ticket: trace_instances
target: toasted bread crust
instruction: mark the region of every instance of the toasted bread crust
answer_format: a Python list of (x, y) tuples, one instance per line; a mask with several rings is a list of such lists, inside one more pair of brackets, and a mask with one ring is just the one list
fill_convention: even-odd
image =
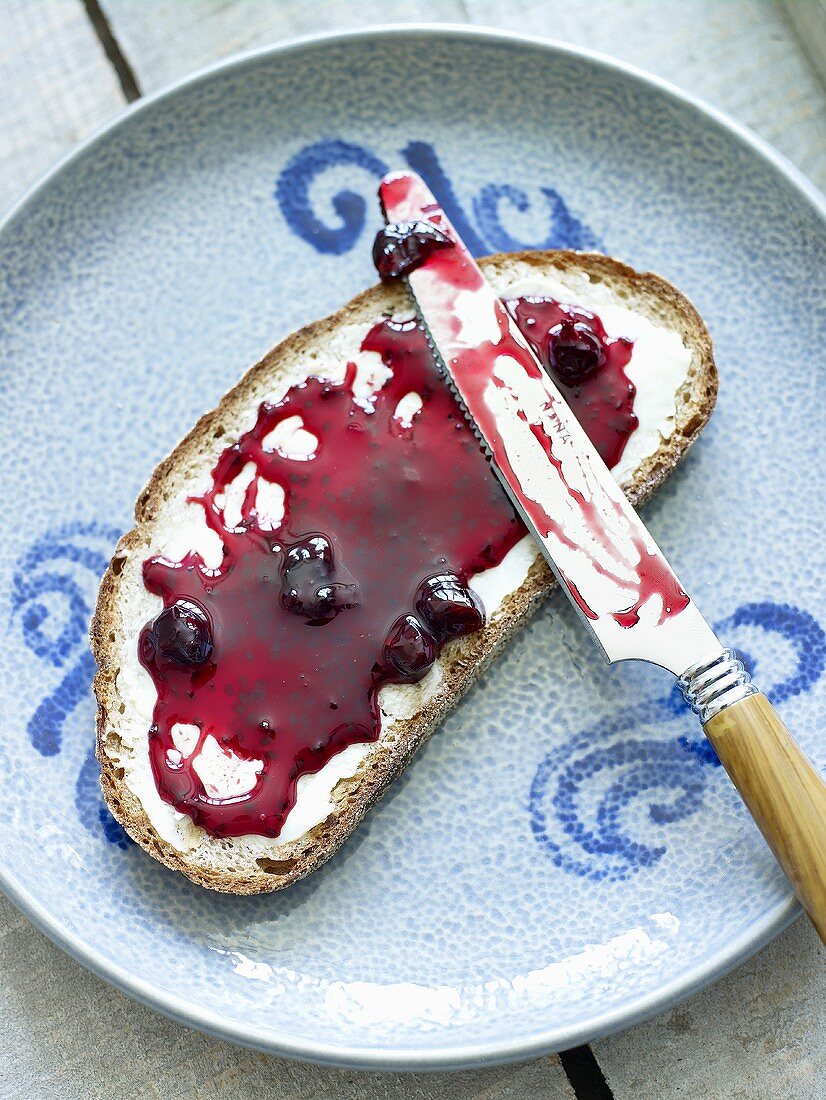
[[(364, 292), (335, 313), (288, 336), (247, 373), (159, 465), (135, 503), (135, 528), (121, 538), (102, 581), (90, 633), (92, 650), (99, 668), (93, 685), (97, 701), (97, 754), (101, 767), (101, 785), (109, 809), (134, 840), (159, 861), (207, 888), (239, 894), (252, 894), (284, 888), (318, 868), (339, 848), (493, 657), (557, 584), (545, 563), (537, 561), (520, 589), (507, 597), (495, 621), (476, 634), (448, 646), (440, 659), (443, 677), (439, 692), (421, 711), (403, 723), (393, 741), (381, 742), (352, 778), (340, 781), (335, 792), (335, 813), (279, 852), (279, 859), (260, 858), (247, 868), (203, 866), (159, 837), (141, 803), (127, 785), (117, 760), (106, 748), (118, 745), (118, 716), (124, 703), (119, 694), (117, 645), (121, 624), (119, 605), (122, 569), (127, 556), (146, 548), (146, 533), (171, 486), (221, 437), (237, 434), (237, 413), (260, 390), (260, 399), (287, 371), (295, 355), (345, 324), (376, 320), (405, 304), (404, 291), (399, 287), (376, 286)], [(709, 334), (698, 312), (674, 286), (655, 274), (637, 272), (614, 259), (597, 254), (561, 251), (500, 254), (481, 261), (482, 266), (494, 269), (517, 260), (544, 273), (550, 270), (586, 272), (592, 281), (605, 282), (638, 311), (678, 332), (692, 353), (691, 369), (677, 396), (677, 412), (673, 434), (638, 467), (626, 496), (637, 506), (650, 496), (682, 459), (710, 417), (717, 395), (717, 376)]]

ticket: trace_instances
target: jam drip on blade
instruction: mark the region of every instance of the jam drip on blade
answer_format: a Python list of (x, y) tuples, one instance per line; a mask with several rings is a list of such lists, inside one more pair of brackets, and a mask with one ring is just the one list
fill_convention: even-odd
[[(382, 684), (421, 681), (446, 642), (481, 628), (485, 611), (468, 586), (469, 578), (499, 563), (525, 533), (442, 378), (417, 323), (386, 320), (369, 331), (360, 349), (386, 368), (387, 380), (372, 396), (360, 396), (356, 367), (350, 363), (343, 383), (310, 380), (291, 389), (278, 403), (261, 405), (255, 426), (218, 458), (210, 490), (196, 502), (202, 508), (213, 550), (192, 551), (178, 563), (155, 557), (144, 563), (144, 583), (166, 609), (143, 629), (138, 650), (157, 692), (149, 744), (151, 765), (160, 796), (216, 837), (256, 834), (277, 838), (296, 799), (298, 778), (317, 771), (347, 746), (376, 740), (380, 729), (378, 694)], [(632, 351), (629, 341), (608, 339), (598, 317), (534, 297), (509, 303), (521, 328), (553, 372), (554, 332), (569, 373), (566, 393), (605, 458), (614, 465), (634, 427), (633, 389), (623, 371)], [(588, 370), (589, 332), (596, 342), (599, 369)], [(570, 373), (584, 353), (585, 378), (571, 380)], [(564, 325), (587, 327), (572, 334)]]

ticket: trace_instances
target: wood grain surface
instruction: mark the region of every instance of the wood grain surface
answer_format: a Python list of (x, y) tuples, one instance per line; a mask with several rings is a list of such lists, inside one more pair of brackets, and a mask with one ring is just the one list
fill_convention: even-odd
[(595, 1053), (617, 1100), (823, 1100), (826, 1095), (826, 951), (811, 925), (801, 918), (783, 935), (726, 978), (668, 1012), (630, 1030), (595, 1043)]
[(704, 727), (707, 736), (763, 835), (793, 886), (796, 894), (821, 938), (826, 944), (826, 783), (795, 741), (765, 696), (759, 692), (716, 714)]
[(331, 0), (320, 3), (303, 0), (280, 0), (276, 3), (263, 3), (259, 0), (233, 0), (226, 2), (211, 0), (107, 0), (100, 0), (113, 30), (139, 74), (143, 90), (150, 91), (198, 68), (242, 50), (295, 37), (380, 24), (410, 22), (466, 22), (465, 5), (459, 0)]
[(801, 48), (822, 82), (826, 83), (826, 0), (782, 0), (782, 5), (786, 17), (796, 35)]
[[(826, 95), (788, 20), (789, 5), (823, 5), (819, 0), (587, 0), (320, 0), (100, 0), (101, 13), (142, 91), (148, 91), (234, 51), (316, 31), (403, 20), (475, 22), (562, 40), (612, 54), (664, 77), (732, 114), (764, 136), (820, 185), (826, 184)], [(313, 1100), (327, 1096), (343, 1100), (475, 1100), (570, 1099), (575, 1095), (556, 1056), (521, 1066), (462, 1073), (406, 1076), (329, 1070), (295, 1065), (240, 1049), (187, 1030), (130, 1001), (68, 959), (0, 897), (0, 1098), (10, 1100), (132, 1100), (136, 1098)], [(587, 1075), (576, 1082), (582, 1100), (826, 1100), (826, 952), (807, 923), (801, 921), (734, 973), (673, 1010), (592, 1047), (608, 1086)], [(41, 171), (124, 105), (123, 89), (90, 20), (84, 0), (0, 0), (0, 208), (14, 199)]]
[(0, 5), (0, 211), (6, 207), (51, 164), (122, 107), (123, 101), (118, 82), (79, 0), (1, 0)]

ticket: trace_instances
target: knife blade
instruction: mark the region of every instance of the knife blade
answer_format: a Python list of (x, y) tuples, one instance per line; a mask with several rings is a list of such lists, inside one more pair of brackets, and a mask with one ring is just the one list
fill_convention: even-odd
[(426, 222), (444, 239), (405, 275), (422, 325), (436, 357), (495, 472), (577, 612), (609, 663), (633, 659), (648, 661), (673, 673), (820, 933), (826, 943), (826, 787), (731, 649), (725, 649), (675, 574), (521, 332), (423, 180), (412, 172), (386, 175), (379, 189), (385, 219), (401, 234), (406, 224)]
[(407, 277), (426, 333), (472, 425), (491, 458), (493, 468), (579, 614), (609, 662), (635, 658), (651, 661), (677, 674), (720, 652), (721, 644), (684, 589), (514, 321), (421, 179), (408, 173), (384, 180), (380, 196), (390, 222), (428, 221), (453, 241)]

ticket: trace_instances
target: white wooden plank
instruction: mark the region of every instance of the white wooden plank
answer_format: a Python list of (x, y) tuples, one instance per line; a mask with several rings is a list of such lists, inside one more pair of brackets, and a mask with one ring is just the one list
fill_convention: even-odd
[(781, 0), (786, 17), (793, 29), (803, 50), (822, 83), (826, 84), (826, 0)]
[(823, 1100), (826, 1095), (826, 950), (807, 920), (801, 918), (787, 932), (731, 975), (675, 1009), (629, 1031), (595, 1043), (595, 1053), (617, 1100)]
[[(660, 76), (724, 110), (759, 133), (822, 187), (826, 186), (826, 92), (802, 54), (779, 6), (769, 0), (652, 0), (586, 0), (466, 0), (471, 21), (557, 39), (607, 53)], [(810, 0), (789, 0), (802, 5)]]
[(184, 1028), (135, 1003), (94, 977), (56, 949), (0, 896), (0, 971), (2, 975), (3, 1011), (0, 1015), (0, 1097), (4, 1100), (168, 1100), (261, 1100), (438, 1100), (525, 1100), (528, 1096), (550, 1100), (574, 1100), (574, 1095), (556, 1058), (545, 1058), (520, 1066), (446, 1074), (401, 1074), (343, 1071), (300, 1065), (241, 1049)]
[(280, 0), (272, 4), (259, 0), (162, 0), (101, 0), (114, 34), (134, 68), (144, 91), (154, 89), (196, 69), (238, 51), (303, 35), (343, 29), (354, 29), (372, 24), (423, 21), (466, 22), (463, 0), (375, 0), (324, 0), (320, 3), (310, 3), (305, 0)]
[(122, 107), (124, 101), (118, 83), (79, 0), (0, 0), (0, 211), (6, 208), (37, 176), (76, 143)]

